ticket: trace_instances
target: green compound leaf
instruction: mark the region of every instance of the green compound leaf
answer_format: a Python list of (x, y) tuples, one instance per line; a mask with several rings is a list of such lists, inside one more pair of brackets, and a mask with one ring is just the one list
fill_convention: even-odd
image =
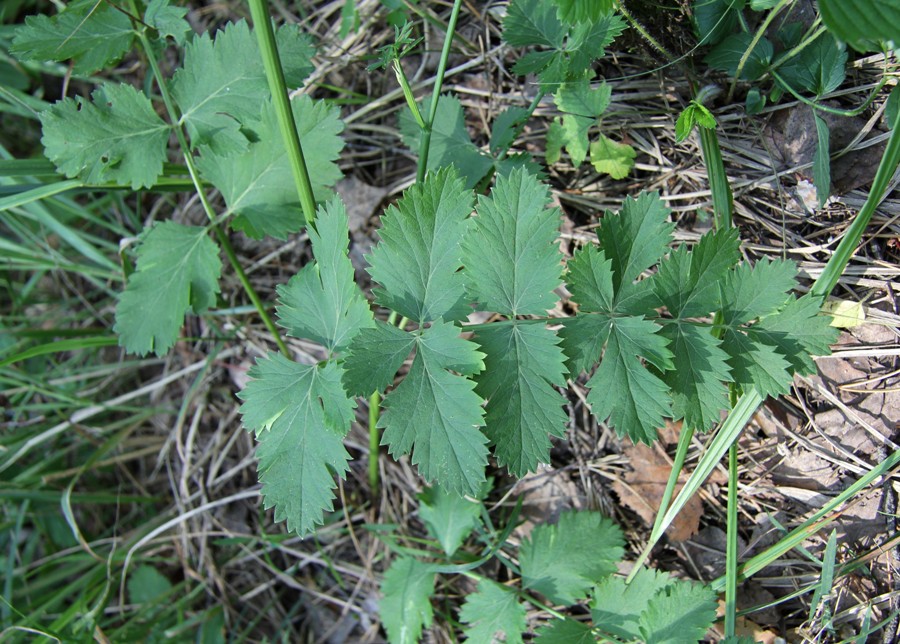
[(381, 588), (383, 597), (379, 603), (379, 610), (382, 622), (388, 634), (388, 638), (391, 644), (418, 644), (422, 629), (431, 625), (433, 617), (433, 611), (430, 600), (434, 591), (435, 573), (435, 566), (410, 557), (401, 557), (393, 562), (385, 573)]
[[(221, 191), (228, 207), (228, 214), (234, 215), (231, 226), (257, 240), (267, 235), (281, 240), (303, 228), (304, 221), (287, 154), (279, 128), (272, 101), (264, 103), (260, 122), (253, 124), (257, 139), (242, 152), (224, 155), (207, 152), (198, 158), (197, 164), (203, 177)], [(316, 199), (329, 199), (332, 193), (330, 189), (342, 175), (336, 162), (344, 143), (339, 135), (344, 126), (339, 117), (339, 109), (303, 95), (292, 98), (292, 108)]]
[(344, 361), (344, 385), (351, 395), (367, 396), (374, 392), (383, 392), (394, 380), (395, 375), (409, 355), (415, 343), (415, 336), (392, 325), (376, 320), (374, 328), (363, 328), (354, 338), (350, 345), (349, 352)]
[(397, 204), (390, 207), (382, 217), (381, 240), (368, 258), (370, 264), (369, 273), (381, 287), (373, 289), (377, 302), (420, 324), (438, 319), (461, 320), (472, 310), (466, 303), (464, 274), (458, 270), (462, 264), (461, 242), (469, 226), (468, 217), (472, 209), (472, 196), (451, 168), (428, 176), (425, 181), (409, 188)]
[(611, 99), (611, 87), (602, 81), (598, 88), (592, 89), (589, 79), (583, 78), (578, 80), (568, 82), (561, 86), (554, 95), (554, 101), (561, 112), (595, 119), (602, 115), (608, 107)]
[(840, 39), (859, 51), (879, 51), (878, 41), (893, 43), (892, 48), (900, 42), (900, 0), (859, 0), (849, 3), (844, 0), (820, 0), (819, 7), (823, 21), (829, 30)]
[(743, 388), (755, 387), (763, 397), (776, 396), (787, 393), (792, 379), (790, 363), (772, 346), (748, 336), (745, 331), (729, 327), (725, 329), (722, 340), (722, 348), (728, 355), (728, 364), (731, 369), (731, 379)]
[(725, 228), (705, 234), (690, 252), (684, 244), (671, 253), (668, 259), (661, 263), (658, 271), (652, 281), (656, 294), (672, 315), (677, 318), (704, 316), (720, 308), (720, 284), (730, 269), (738, 262), (740, 241), (737, 228)]
[(477, 351), (477, 345), (460, 337), (460, 329), (452, 324), (438, 321), (416, 337), (416, 354), (409, 372), (401, 384), (386, 396), (383, 403), (386, 412), (380, 417), (378, 427), (385, 429), (381, 442), (395, 458), (412, 451), (412, 461), (428, 483), (436, 481), (443, 489), (460, 494), (477, 495), (485, 479), (488, 452), (485, 437), (478, 429), (483, 423), (483, 401), (474, 391), (474, 382), (464, 376), (475, 374), (483, 369), (483, 354)]
[(133, 87), (122, 84), (110, 84), (94, 90), (90, 102), (81, 97), (64, 99), (40, 113), (43, 130), (42, 142), (47, 156), (63, 174), (71, 178), (78, 177), (88, 183), (96, 184), (109, 182), (138, 189), (152, 186), (162, 172), (166, 154), (170, 128), (156, 113), (149, 99)]
[(553, 386), (565, 387), (564, 356), (556, 333), (546, 327), (531, 324), (489, 325), (474, 338), (486, 355), (484, 371), (476, 377), (476, 393), (487, 400), (484, 432), (495, 446), (494, 453), (500, 466), (506, 466), (513, 475), (521, 477), (530, 471), (534, 471), (539, 463), (549, 463), (551, 444), (547, 434), (559, 437), (564, 436), (567, 417), (562, 408), (566, 400)]
[(499, 176), (490, 196), (478, 198), (477, 214), (462, 247), (468, 291), (483, 309), (514, 317), (518, 315), (543, 315), (554, 306), (558, 298), (553, 292), (560, 284), (562, 258), (557, 243), (560, 213), (557, 208), (548, 208), (550, 200), (547, 187), (523, 169), (517, 169), (507, 176)]
[(567, 24), (575, 24), (581, 22), (595, 23), (610, 13), (613, 9), (615, 5), (614, 0), (554, 0), (558, 10), (558, 16), (561, 21)]
[(148, 3), (144, 18), (145, 23), (156, 29), (163, 38), (170, 37), (180, 46), (185, 45), (187, 34), (192, 31), (190, 24), (185, 20), (188, 10), (183, 7), (171, 6), (168, 0), (152, 0)]
[(728, 367), (726, 360), (728, 356), (720, 347), (720, 341), (711, 335), (709, 326), (699, 326), (689, 323), (677, 323), (664, 326), (662, 335), (669, 339), (669, 347), (673, 354), (673, 370), (665, 372), (663, 379), (671, 388), (672, 408), (675, 417), (682, 417), (687, 426), (704, 432), (720, 419), (720, 412), (729, 406), (724, 381), (730, 380)]
[[(427, 169), (434, 172), (452, 165), (464, 179), (466, 188), (474, 188), (493, 166), (493, 160), (479, 149), (472, 141), (466, 128), (464, 112), (458, 99), (450, 95), (441, 95), (432, 130)], [(414, 152), (418, 151), (422, 132), (408, 109), (401, 112), (399, 123), (403, 141)], [(431, 98), (426, 98), (419, 107), (423, 114), (429, 113)]]
[(343, 478), (348, 470), (349, 455), (343, 445), (343, 438), (349, 430), (355, 404), (345, 393), (341, 384), (341, 370), (333, 361), (320, 365), (302, 365), (291, 361), (280, 354), (272, 353), (258, 361), (248, 374), (251, 380), (238, 395), (244, 402), (241, 408), (245, 428), (256, 433), (259, 478), (263, 485), (262, 491), (267, 509), (275, 507), (275, 521), (287, 520), (287, 528), (305, 537), (323, 522), (324, 512), (333, 510), (335, 475)]
[(513, 0), (508, 6), (506, 16), (503, 21), (503, 39), (510, 45), (518, 47), (541, 46), (561, 50), (567, 30), (558, 19), (556, 10), (551, 3), (540, 0)]
[(591, 245), (578, 250), (568, 264), (568, 287), (573, 295), (573, 300), (579, 303), (582, 311), (612, 313), (615, 308), (613, 280), (613, 261), (606, 258), (605, 252)]
[[(445, 553), (449, 556), (453, 555), (479, 523), (482, 505), (479, 501), (445, 491), (438, 487), (427, 487), (418, 497), (421, 501), (419, 515), (428, 528), (430, 534), (439, 541)], [(484, 494), (478, 494), (480, 499)]]
[(486, 643), (503, 642), (507, 644), (522, 644), (522, 634), (527, 627), (525, 607), (519, 602), (515, 592), (488, 579), (480, 579), (475, 593), (468, 595), (460, 611), (460, 621), (467, 625), (463, 632), (468, 641)]
[(793, 371), (805, 375), (815, 373), (816, 367), (811, 355), (828, 355), (830, 351), (830, 344), (836, 340), (839, 330), (830, 326), (830, 318), (820, 314), (821, 301), (807, 294), (799, 299), (793, 299), (779, 311), (762, 319), (756, 324), (748, 329), (748, 334), (751, 339), (776, 348), (781, 355), (789, 362)]
[(554, 619), (546, 626), (538, 630), (534, 640), (535, 644), (593, 644), (597, 641), (594, 635), (590, 625), (568, 618)]
[(355, 282), (354, 271), (347, 254), (348, 238), (348, 218), (343, 204), (337, 196), (317, 211), (315, 229), (308, 229), (315, 262), (306, 265), (287, 284), (276, 288), (281, 300), (277, 310), (281, 325), (294, 337), (312, 340), (321, 344), (330, 352), (343, 351), (359, 330), (372, 325), (372, 315), (367, 302)]
[(16, 29), (10, 52), (21, 60), (40, 62), (48, 60), (61, 61), (72, 59), (76, 62), (72, 70), (76, 74), (91, 74), (120, 60), (131, 47), (135, 34), (128, 16), (109, 4), (90, 0), (81, 0), (69, 4), (68, 8), (55, 16), (38, 15), (25, 17), (25, 25)]
[(131, 276), (117, 306), (114, 331), (119, 335), (119, 343), (129, 352), (144, 355), (151, 351), (161, 356), (174, 345), (187, 312), (201, 313), (214, 304), (219, 290), (218, 280), (221, 272), (218, 246), (208, 237), (205, 228), (184, 226), (170, 221), (157, 224), (144, 233), (137, 251), (137, 269)]
[(702, 640), (716, 619), (716, 593), (707, 586), (685, 582), (674, 582), (666, 588), (657, 592), (639, 618), (639, 627), (643, 641), (649, 644), (677, 644)]
[(608, 174), (616, 180), (625, 178), (634, 166), (634, 160), (636, 156), (636, 152), (633, 147), (627, 144), (615, 142), (601, 133), (598, 139), (590, 143), (590, 153), (591, 163), (597, 172)]
[(796, 266), (793, 262), (781, 260), (773, 261), (766, 259), (758, 262), (754, 265), (740, 264), (727, 274), (721, 285), (722, 297), (722, 318), (725, 326), (736, 326), (767, 315), (779, 308), (788, 298), (788, 293), (795, 285)]
[(566, 511), (562, 513), (557, 524), (538, 525), (522, 543), (519, 552), (519, 561), (525, 588), (539, 592), (556, 604), (570, 605), (587, 596), (592, 586), (598, 581), (616, 570), (616, 563), (624, 553), (624, 539), (621, 531), (613, 521), (595, 512)]
[(576, 24), (571, 30), (566, 45), (566, 51), (568, 55), (567, 80), (571, 80), (582, 76), (591, 70), (593, 63), (605, 55), (605, 50), (627, 27), (626, 21), (616, 13), (608, 13), (595, 23), (584, 22)]
[(846, 50), (839, 47), (833, 36), (824, 32), (810, 44), (805, 47), (795, 56), (786, 61), (778, 70), (780, 78), (797, 91), (805, 91), (820, 97), (833, 91), (839, 87), (845, 78), (845, 70), (848, 54)]
[(645, 611), (653, 597), (659, 592), (673, 583), (668, 574), (642, 567), (631, 582), (626, 584), (622, 577), (610, 576), (600, 581), (594, 589), (590, 603), (592, 620), (595, 626), (610, 634), (617, 636), (625, 640), (640, 639), (639, 621), (641, 613)]
[[(246, 22), (240, 21), (228, 25), (216, 34), (214, 40), (207, 34), (195, 37), (185, 50), (184, 66), (174, 74), (172, 91), (182, 114), (180, 121), (187, 129), (193, 147), (203, 146), (217, 155), (228, 155), (246, 150), (249, 142), (242, 129), (261, 119), (261, 110), (270, 95), (263, 64), (256, 38), (251, 32)], [(279, 28), (276, 35), (276, 41), (285, 69), (286, 80), (290, 86), (300, 85), (313, 68), (310, 61), (315, 52), (307, 37), (295, 26)], [(314, 145), (301, 137), (304, 151), (315, 154)], [(295, 118), (304, 118), (295, 108)]]

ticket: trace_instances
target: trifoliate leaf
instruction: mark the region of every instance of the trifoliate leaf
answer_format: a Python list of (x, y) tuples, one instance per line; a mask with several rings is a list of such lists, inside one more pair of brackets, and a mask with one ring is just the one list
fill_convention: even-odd
[(514, 0), (508, 5), (506, 16), (503, 21), (503, 38), (507, 44), (518, 47), (541, 46), (561, 50), (567, 30), (558, 19), (556, 10), (552, 3), (539, 0)]
[(476, 393), (487, 401), (484, 432), (495, 446), (494, 453), (500, 466), (506, 466), (513, 475), (522, 477), (530, 471), (534, 471), (539, 463), (549, 463), (551, 444), (547, 434), (559, 437), (564, 436), (567, 417), (562, 408), (566, 400), (553, 386), (565, 386), (564, 356), (556, 334), (545, 326), (530, 324), (515, 323), (510, 325), (492, 325), (477, 333), (474, 339), (485, 353), (485, 369), (476, 379)]
[(845, 69), (848, 57), (847, 49), (839, 47), (832, 34), (822, 33), (819, 37), (799, 51), (796, 56), (789, 58), (777, 69), (781, 80), (798, 92), (807, 92), (820, 97), (833, 91), (839, 87), (845, 78)]
[(488, 197), (480, 196), (471, 228), (462, 245), (464, 270), (470, 295), (479, 303), (480, 308), (513, 317), (520, 315), (543, 315), (554, 306), (559, 297), (552, 292), (559, 286), (562, 267), (561, 254), (557, 243), (560, 213), (557, 208), (549, 208), (549, 193), (546, 186), (521, 168), (499, 178)]
[(751, 266), (747, 264), (740, 264), (727, 274), (721, 285), (722, 295), (722, 316), (724, 324), (728, 326), (737, 326), (772, 313), (788, 299), (787, 293), (795, 286), (796, 265), (792, 262), (781, 260), (773, 261), (764, 259)]
[(115, 331), (119, 336), (119, 342), (129, 352), (144, 355), (151, 351), (161, 356), (174, 345), (187, 312), (201, 313), (214, 304), (219, 290), (218, 280), (221, 272), (221, 265), (216, 244), (209, 238), (204, 228), (183, 226), (170, 220), (156, 225), (144, 233), (137, 251), (137, 267), (120, 296), (116, 311)]
[(516, 593), (509, 589), (488, 579), (481, 579), (478, 584), (477, 591), (467, 596), (459, 615), (460, 621), (467, 625), (463, 633), (469, 642), (477, 642), (485, 644), (522, 644), (522, 634), (527, 627), (525, 607), (518, 601)]
[(430, 598), (434, 591), (435, 573), (434, 566), (411, 557), (403, 557), (394, 561), (385, 573), (381, 588), (383, 597), (379, 603), (379, 610), (382, 622), (388, 634), (388, 638), (391, 644), (418, 644), (422, 629), (431, 625), (433, 614)]
[(410, 187), (397, 204), (390, 207), (382, 217), (381, 240), (368, 258), (370, 265), (369, 273), (381, 287), (373, 289), (377, 302), (420, 324), (437, 319), (459, 320), (467, 316), (471, 309), (465, 301), (465, 276), (457, 270), (461, 267), (461, 243), (469, 225), (468, 217), (472, 209), (472, 195), (452, 169), (445, 169)]
[(452, 556), (478, 524), (481, 516), (481, 503), (455, 493), (445, 491), (438, 487), (427, 487), (419, 496), (420, 502), (419, 515), (428, 528), (431, 535), (437, 539), (448, 556)]
[(756, 339), (751, 339), (743, 330), (726, 327), (722, 339), (722, 348), (728, 355), (728, 364), (731, 369), (731, 380), (745, 389), (754, 386), (762, 396), (776, 396), (787, 393), (792, 379), (790, 371), (791, 367), (785, 358), (779, 354), (776, 348)]
[(602, 336), (604, 325), (609, 329), (605, 352), (598, 368), (586, 385), (590, 390), (586, 399), (599, 423), (607, 420), (620, 436), (628, 435), (633, 442), (651, 443), (657, 436), (656, 429), (663, 426), (665, 417), (671, 416), (669, 390), (666, 384), (642, 365), (637, 356), (643, 357), (661, 370), (673, 368), (672, 357), (665, 338), (658, 334), (659, 326), (639, 317), (621, 317), (609, 319), (605, 323), (603, 314), (591, 314), (583, 317), (587, 320), (598, 319), (597, 343)]
[(656, 192), (643, 193), (636, 198), (628, 197), (623, 204), (620, 213), (614, 214), (607, 211), (602, 219), (598, 235), (601, 247), (606, 257), (612, 260), (613, 280), (617, 310), (622, 311), (622, 304), (635, 296), (636, 291), (645, 290), (640, 284), (633, 284), (643, 271), (656, 264), (667, 250), (674, 225), (668, 222), (669, 211)]
[(43, 130), (42, 142), (47, 156), (63, 174), (71, 178), (78, 177), (88, 183), (95, 184), (109, 182), (137, 189), (152, 186), (160, 175), (165, 161), (170, 128), (156, 113), (149, 99), (133, 87), (123, 84), (109, 84), (94, 90), (90, 102), (79, 96), (75, 99), (67, 98), (40, 113)]
[[(221, 191), (227, 205), (229, 214), (235, 215), (231, 222), (231, 226), (258, 240), (266, 235), (281, 239), (299, 230), (305, 225), (297, 191), (272, 102), (268, 101), (262, 107), (262, 120), (253, 125), (257, 139), (243, 152), (221, 155), (208, 152), (198, 158), (197, 163), (202, 175)], [(336, 162), (344, 143), (339, 135), (343, 128), (337, 108), (301, 95), (291, 100), (293, 113), (316, 199), (323, 200), (331, 197), (330, 187), (342, 176)]]
[(820, 314), (820, 300), (807, 294), (799, 299), (792, 300), (780, 311), (764, 318), (748, 329), (748, 335), (754, 339), (775, 347), (786, 358), (794, 372), (804, 375), (815, 373), (816, 367), (811, 355), (830, 355), (830, 345), (837, 339), (838, 329), (831, 327), (829, 317)]
[(621, 530), (614, 522), (596, 512), (582, 511), (566, 511), (561, 514), (557, 524), (544, 524), (536, 526), (520, 546), (519, 561), (525, 588), (539, 592), (555, 603), (570, 605), (587, 596), (590, 589), (595, 583), (616, 570), (616, 563), (623, 554), (624, 539)]
[(639, 625), (643, 641), (649, 644), (679, 644), (702, 640), (716, 619), (716, 593), (707, 586), (686, 582), (675, 582), (656, 594), (640, 617)]
[(513, 106), (506, 109), (495, 118), (491, 128), (490, 147), (492, 151), (498, 152), (509, 147), (513, 144), (515, 139), (517, 126), (530, 116), (530, 112), (527, 109)]
[(554, 96), (554, 101), (561, 112), (595, 119), (603, 114), (609, 106), (611, 95), (611, 87), (602, 81), (599, 87), (592, 89), (589, 79), (583, 78), (578, 80), (567, 82), (558, 89)]
[(38, 15), (26, 17), (24, 26), (20, 26), (16, 29), (10, 52), (21, 60), (42, 62), (47, 60), (60, 61), (75, 59), (73, 70), (75, 74), (91, 74), (120, 60), (131, 47), (135, 35), (128, 15), (107, 3), (90, 0), (70, 3), (67, 9), (55, 16)]
[(612, 11), (615, 5), (613, 0), (553, 0), (557, 6), (559, 20), (570, 25), (582, 22), (595, 23)]
[(343, 438), (349, 430), (355, 404), (345, 393), (341, 384), (341, 370), (333, 361), (320, 365), (302, 365), (291, 361), (280, 354), (272, 353), (258, 361), (248, 374), (251, 380), (238, 395), (244, 402), (241, 408), (245, 428), (256, 433), (259, 478), (263, 485), (262, 491), (267, 509), (275, 507), (275, 521), (286, 520), (288, 529), (304, 536), (323, 522), (324, 512), (333, 508), (335, 475), (343, 478), (348, 470), (349, 455), (343, 445)]
[[(474, 188), (493, 166), (493, 160), (479, 149), (472, 141), (466, 127), (465, 116), (461, 105), (456, 97), (444, 94), (440, 99), (432, 129), (427, 168), (431, 172), (453, 165), (463, 178), (467, 188)], [(419, 143), (422, 133), (408, 109), (401, 112), (399, 123), (402, 137), (405, 144), (416, 154), (419, 149)], [(431, 98), (426, 98), (419, 107), (424, 114), (429, 113)]]
[(642, 567), (629, 584), (621, 577), (609, 576), (599, 582), (593, 592), (590, 604), (593, 624), (604, 632), (617, 636), (625, 640), (640, 639), (639, 621), (640, 615), (647, 607), (656, 593), (673, 583), (668, 574)]
[(318, 210), (315, 229), (308, 229), (315, 262), (306, 265), (286, 284), (277, 288), (280, 301), (277, 310), (281, 325), (294, 337), (312, 340), (321, 344), (330, 352), (343, 351), (359, 330), (372, 324), (372, 315), (367, 302), (355, 282), (354, 270), (347, 253), (348, 239), (348, 219), (343, 203), (336, 195), (332, 201)]
[(597, 641), (590, 625), (568, 618), (554, 619), (547, 625), (538, 630), (534, 640), (535, 644), (593, 644)]
[[(214, 40), (207, 34), (195, 37), (185, 50), (184, 65), (174, 74), (172, 91), (182, 115), (180, 122), (186, 126), (193, 147), (203, 146), (218, 155), (226, 155), (246, 150), (249, 138), (240, 130), (258, 121), (270, 95), (262, 59), (255, 36), (251, 32), (246, 22), (239, 21), (230, 24), (216, 34)], [(295, 26), (286, 26), (277, 30), (276, 41), (289, 85), (299, 85), (312, 69), (310, 61), (315, 52), (306, 36)], [(301, 140), (305, 152), (316, 154), (313, 142), (305, 140), (301, 134)], [(309, 168), (315, 168), (315, 163), (306, 158)], [(304, 117), (295, 110), (295, 119)]]
[(474, 393), (474, 382), (463, 376), (475, 374), (483, 369), (483, 354), (477, 351), (477, 345), (460, 337), (460, 329), (449, 323), (438, 321), (416, 337), (416, 354), (409, 372), (401, 384), (386, 396), (383, 403), (385, 410), (377, 425), (384, 429), (382, 442), (395, 458), (412, 451), (412, 461), (428, 484), (436, 481), (446, 490), (461, 494), (476, 495), (485, 479), (487, 460), (486, 438), (478, 429), (483, 423), (482, 399)]
[(598, 139), (590, 144), (590, 153), (591, 163), (598, 172), (608, 174), (614, 179), (622, 179), (628, 175), (634, 166), (634, 160), (636, 156), (636, 152), (633, 147), (627, 144), (615, 142), (601, 133)]
[[(728, 36), (713, 48), (703, 60), (709, 67), (727, 72), (730, 76), (734, 76), (745, 53), (749, 48), (754, 38), (753, 34), (742, 32)], [(766, 72), (774, 54), (774, 49), (772, 43), (764, 37), (757, 42), (742, 68), (740, 76), (741, 80), (753, 81), (758, 79)]]
[(376, 320), (374, 328), (362, 328), (350, 344), (349, 354), (344, 359), (344, 385), (351, 395), (367, 396), (375, 392), (382, 392), (393, 382), (398, 370), (409, 355), (415, 343), (415, 336), (392, 325)]
[(727, 407), (728, 402), (724, 382), (729, 380), (729, 370), (726, 360), (728, 356), (720, 347), (720, 341), (711, 334), (709, 327), (686, 323), (676, 323), (664, 326), (662, 335), (669, 339), (669, 347), (673, 354), (673, 370), (665, 372), (663, 379), (671, 388), (672, 408), (675, 417), (683, 418), (685, 425), (704, 432), (720, 419), (720, 412)]
[(191, 25), (184, 19), (188, 12), (187, 8), (170, 5), (169, 0), (152, 0), (148, 3), (144, 18), (144, 22), (157, 30), (162, 37), (171, 37), (179, 46), (183, 46), (186, 41), (187, 34), (191, 32)]
[(720, 283), (725, 277), (729, 269), (740, 259), (739, 248), (740, 243), (737, 228), (729, 227), (705, 234), (690, 252), (684, 245), (671, 253), (668, 259), (662, 262), (652, 282), (658, 297), (675, 318), (705, 316), (720, 308)]

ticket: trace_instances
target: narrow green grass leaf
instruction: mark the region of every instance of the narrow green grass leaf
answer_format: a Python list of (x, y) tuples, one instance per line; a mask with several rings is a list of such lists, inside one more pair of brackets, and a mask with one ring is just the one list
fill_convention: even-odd
[(817, 143), (813, 166), (813, 177), (817, 195), (818, 204), (820, 208), (824, 207), (830, 194), (831, 184), (830, 149), (830, 133), (827, 123), (814, 111), (814, 118), (817, 134)]
[(476, 592), (467, 596), (459, 614), (460, 620), (466, 627), (463, 634), (470, 642), (522, 644), (522, 633), (527, 627), (525, 607), (518, 600), (515, 592), (488, 579), (480, 579)]
[(385, 573), (381, 588), (383, 596), (379, 604), (379, 611), (391, 644), (418, 644), (422, 629), (431, 625), (433, 617), (433, 611), (430, 600), (431, 596), (434, 591), (435, 573), (433, 566), (411, 557), (402, 557), (394, 561)]

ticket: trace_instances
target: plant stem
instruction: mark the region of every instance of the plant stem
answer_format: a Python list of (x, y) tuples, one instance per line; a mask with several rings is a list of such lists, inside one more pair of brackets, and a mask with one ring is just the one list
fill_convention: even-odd
[(770, 10), (766, 17), (757, 30), (753, 38), (741, 57), (729, 87), (726, 102), (731, 103), (737, 82), (743, 70), (753, 51), (764, 35), (769, 26), (774, 20), (783, 8), (794, 0), (781, 0), (777, 5)]
[(461, 6), (461, 0), (454, 0), (453, 6), (448, 24), (434, 85), (428, 118), (422, 131), (422, 136), (420, 140), (417, 173), (417, 182), (423, 181), (427, 170), (432, 130), (435, 119), (452, 42)]
[(738, 472), (737, 459), (737, 442), (735, 441), (729, 449), (729, 468), (726, 535), (726, 576), (725, 599), (725, 638), (735, 636), (736, 617), (737, 573), (738, 554), (737, 550), (738, 510), (737, 487)]
[[(179, 117), (168, 91), (163, 75), (154, 56), (152, 46), (143, 30), (138, 30), (138, 36), (146, 55), (164, 103), (174, 131), (182, 151), (187, 169), (204, 210), (211, 223), (211, 227), (244, 289), (273, 338), (280, 351), (287, 357), (292, 357), (275, 324), (249, 280), (225, 232), (215, 223), (216, 217), (215, 212), (206, 194), (192, 155), (190, 147), (179, 123)], [(132, 1), (132, 10), (136, 10)]]
[(314, 225), (316, 208), (314, 195), (291, 106), (271, 20), (265, 6), (265, 0), (248, 0), (270, 90), (273, 100), (277, 117), (304, 215), (307, 225)]

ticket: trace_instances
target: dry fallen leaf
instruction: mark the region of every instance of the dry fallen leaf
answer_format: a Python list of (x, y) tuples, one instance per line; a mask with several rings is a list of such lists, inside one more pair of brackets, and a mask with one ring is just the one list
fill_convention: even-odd
[[(669, 461), (656, 449), (643, 444), (625, 446), (624, 452), (634, 470), (626, 475), (624, 480), (613, 481), (613, 489), (618, 495), (623, 505), (634, 511), (650, 526), (653, 522), (659, 508), (671, 468)], [(701, 499), (695, 495), (683, 508), (665, 534), (672, 540), (681, 541), (688, 539), (698, 531), (700, 519), (703, 511)], [(680, 490), (686, 480), (686, 476), (681, 475), (676, 491)]]

